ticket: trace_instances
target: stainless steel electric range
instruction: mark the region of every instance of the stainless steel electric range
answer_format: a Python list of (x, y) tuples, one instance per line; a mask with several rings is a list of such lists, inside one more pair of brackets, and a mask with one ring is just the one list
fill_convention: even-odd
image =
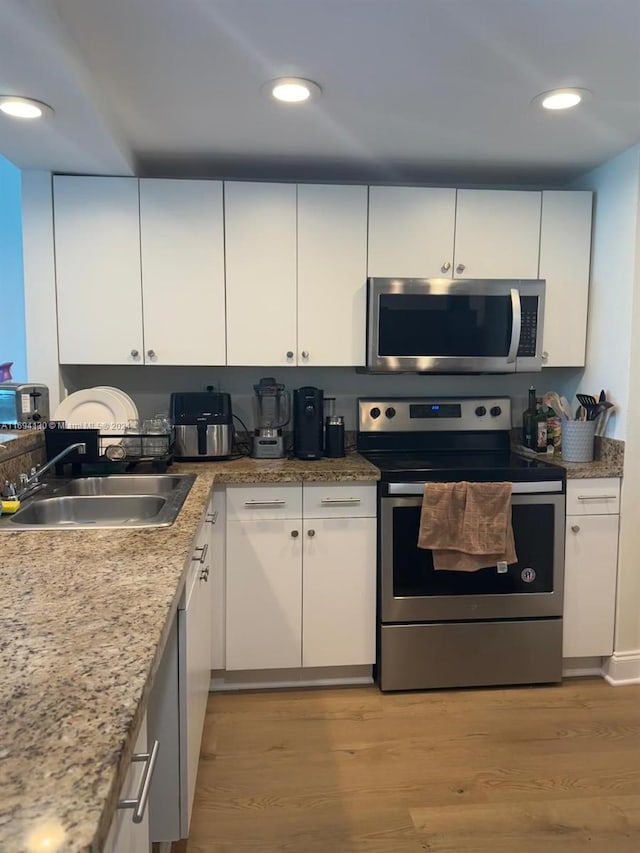
[[(565, 470), (542, 459), (519, 457), (510, 450), (511, 400), (505, 397), (477, 398), (396, 398), (359, 400), (358, 451), (382, 470), (378, 491), (378, 628), (376, 677), (382, 691), (489, 685), (556, 682), (561, 680), (565, 507)], [(425, 482), (466, 481), (475, 482), (512, 482), (512, 518), (518, 563), (467, 572), (434, 570), (431, 552), (417, 547), (421, 505)]]

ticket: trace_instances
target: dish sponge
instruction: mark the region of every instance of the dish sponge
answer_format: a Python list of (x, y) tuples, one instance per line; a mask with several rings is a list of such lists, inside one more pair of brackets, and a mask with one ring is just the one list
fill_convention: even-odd
[(14, 497), (10, 499), (2, 499), (0, 502), (0, 514), (11, 514), (15, 513), (19, 510), (20, 506), (20, 501)]

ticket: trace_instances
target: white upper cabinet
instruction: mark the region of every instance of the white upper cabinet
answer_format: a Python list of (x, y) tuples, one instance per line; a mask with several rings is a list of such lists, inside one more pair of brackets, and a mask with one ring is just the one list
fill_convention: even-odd
[(54, 221), (59, 346), (59, 362), (74, 364), (143, 364), (142, 306), (140, 252), (138, 180), (133, 178), (54, 176)]
[(227, 362), (231, 365), (247, 365), (274, 366), (295, 364), (297, 348), (296, 322), (297, 318), (296, 270), (296, 186), (292, 184), (225, 182), (225, 218), (227, 310)]
[(585, 191), (543, 191), (542, 196), (542, 210), (539, 277), (546, 280), (544, 327), (543, 332), (543, 357), (545, 366), (583, 366), (585, 362), (591, 235), (592, 203), (592, 193)]
[(371, 186), (369, 190), (368, 273), (370, 277), (416, 277), (420, 278), (451, 277), (452, 273), (456, 208), (456, 190), (445, 188), (397, 187)]
[(226, 360), (223, 205), (221, 181), (206, 181), (141, 179), (140, 184), (140, 223), (144, 320), (145, 363), (163, 365), (224, 365)]
[(457, 190), (454, 277), (461, 278), (538, 279), (541, 205), (541, 193), (533, 191), (491, 190)]
[(367, 207), (367, 186), (298, 185), (298, 364), (332, 366), (365, 365)]

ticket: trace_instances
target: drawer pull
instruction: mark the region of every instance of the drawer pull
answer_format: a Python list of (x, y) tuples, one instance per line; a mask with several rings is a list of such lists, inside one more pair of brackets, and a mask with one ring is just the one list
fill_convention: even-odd
[(321, 505), (358, 505), (361, 503), (361, 499), (357, 498), (325, 498), (321, 499)]
[(192, 561), (199, 561), (202, 565), (205, 561), (209, 546), (207, 542), (202, 546), (195, 547), (195, 551), (199, 551), (202, 552), (198, 555), (192, 556)]
[(576, 533), (580, 532), (580, 526), (578, 525), (572, 525), (571, 527), (571, 531), (574, 533)]
[(126, 809), (131, 808), (135, 810), (132, 819), (134, 823), (141, 823), (143, 819), (149, 796), (152, 777), (155, 768), (159, 747), (159, 742), (155, 739), (151, 752), (147, 753), (134, 754), (132, 757), (132, 762), (147, 762), (143, 772), (137, 798), (128, 800), (123, 800), (118, 803), (118, 809)]
[(610, 500), (615, 500), (617, 497), (617, 495), (580, 495), (577, 497), (578, 501), (587, 501)]
[(273, 500), (253, 500), (245, 501), (245, 507), (250, 508), (260, 508), (278, 506), (285, 506), (287, 501), (280, 499), (275, 499)]
[(217, 521), (218, 515), (218, 511), (214, 511), (213, 513), (210, 513), (206, 515), (205, 519), (206, 523), (210, 523), (213, 525), (215, 525)]

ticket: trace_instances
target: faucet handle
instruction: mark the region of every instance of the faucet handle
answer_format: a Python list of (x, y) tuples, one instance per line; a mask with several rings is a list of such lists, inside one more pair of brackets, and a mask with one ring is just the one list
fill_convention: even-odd
[(5, 481), (5, 487), (4, 496), (9, 499), (14, 499), (16, 496), (16, 486), (15, 482)]
[(29, 477), (26, 473), (20, 473), (18, 479), (19, 485), (21, 488), (25, 486), (28, 481)]

